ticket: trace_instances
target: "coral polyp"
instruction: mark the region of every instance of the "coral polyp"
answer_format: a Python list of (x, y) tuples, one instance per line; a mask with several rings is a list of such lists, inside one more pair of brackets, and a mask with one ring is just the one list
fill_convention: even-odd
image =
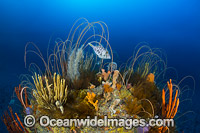
[[(66, 126), (41, 126), (39, 122), (42, 116), (47, 116), (53, 119), (79, 119), (98, 118), (105, 119), (106, 117), (110, 119), (142, 119), (146, 120), (145, 124), (149, 123), (149, 119), (157, 117), (164, 119), (174, 118), (177, 113), (179, 105), (179, 92), (177, 88), (173, 97), (173, 88), (172, 79), (168, 82), (163, 82), (170, 79), (165, 78), (166, 62), (159, 53), (159, 49), (151, 49), (148, 45), (143, 45), (135, 51), (135, 55), (130, 58), (125, 65), (117, 64), (114, 60), (111, 47), (109, 43), (109, 32), (106, 24), (102, 22), (94, 22), (90, 23), (85, 19), (79, 19), (73, 26), (68, 37), (65, 41), (59, 39), (56, 43), (52, 53), (49, 55), (47, 60), (44, 59), (42, 54), (37, 46), (32, 43), (26, 44), (24, 61), (27, 65), (28, 53), (36, 53), (42, 60), (44, 67), (40, 67), (41, 64), (30, 63), (30, 70), (34, 70), (31, 75), (32, 79), (27, 78), (15, 89), (16, 95), (21, 104), (20, 113), (21, 119), (16, 113), (16, 119), (10, 107), (11, 116), (6, 113), (1, 117), (9, 131), (38, 132), (134, 132), (139, 133), (143, 130), (150, 132), (159, 132), (174, 131), (177, 129), (166, 126), (161, 126), (149, 127), (151, 126), (137, 127), (113, 126), (107, 125), (99, 127), (95, 126), (72, 125)], [(23, 120), (26, 115), (32, 115), (36, 120), (35, 124), (32, 128), (25, 126)], [(38, 52), (28, 49), (30, 45), (34, 46)], [(168, 90), (160, 90), (160, 87), (165, 88), (167, 83)], [(167, 104), (166, 99), (170, 99)]]

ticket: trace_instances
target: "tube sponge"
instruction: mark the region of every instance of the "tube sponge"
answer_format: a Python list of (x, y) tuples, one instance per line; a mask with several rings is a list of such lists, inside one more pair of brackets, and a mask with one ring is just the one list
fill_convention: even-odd
[(119, 73), (119, 71), (117, 70), (115, 70), (113, 76), (113, 81), (112, 88), (116, 88), (117, 80)]

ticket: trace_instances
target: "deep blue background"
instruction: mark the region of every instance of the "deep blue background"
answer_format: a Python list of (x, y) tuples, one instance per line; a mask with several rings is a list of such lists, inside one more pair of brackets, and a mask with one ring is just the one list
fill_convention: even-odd
[(12, 95), (13, 87), (19, 85), (19, 74), (27, 72), (24, 66), (24, 62), (23, 58), (24, 54), (24, 48), (27, 42), (31, 41), (38, 45), (41, 51), (45, 52), (47, 47), (48, 42), (51, 36), (61, 37), (62, 39), (66, 39), (69, 30), (74, 22), (80, 17), (84, 17), (90, 21), (103, 21), (108, 25), (110, 33), (110, 43), (113, 50), (117, 51), (118, 55), (123, 62), (130, 57), (136, 45), (140, 42), (148, 42), (151, 47), (164, 49), (167, 54), (168, 60), (168, 66), (175, 67), (178, 72), (180, 78), (189, 75), (195, 76), (196, 84), (196, 89), (192, 104), (194, 111), (198, 113), (200, 105), (198, 101), (200, 93), (200, 87), (199, 83), (200, 79), (200, 11), (200, 0), (134, 0), (130, 1), (108, 0), (62, 0), (58, 1), (42, 0), (1, 0), (0, 3), (0, 87), (1, 91), (0, 96), (0, 105), (1, 115), (3, 110), (6, 110)]

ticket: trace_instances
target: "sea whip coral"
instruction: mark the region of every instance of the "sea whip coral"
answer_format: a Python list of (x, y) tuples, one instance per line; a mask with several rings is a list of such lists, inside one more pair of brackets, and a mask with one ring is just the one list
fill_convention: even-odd
[[(32, 112), (32, 106), (28, 104), (28, 99), (27, 88), (29, 87), (24, 87), (22, 88), (20, 84), (19, 87), (15, 87), (15, 92), (19, 101), (20, 101), (25, 110), (26, 114), (28, 115), (32, 114), (33, 110)], [(25, 102), (24, 104), (23, 95), (23, 91), (25, 95)]]
[(26, 88), (24, 89), (25, 91), (25, 104), (24, 104), (22, 95), (23, 91), (22, 91), (23, 89), (20, 84), (19, 87), (15, 87), (15, 92), (17, 96), (17, 97), (21, 103), (24, 107), (25, 109), (27, 105), (28, 107), (29, 105), (28, 104), (28, 100), (27, 95)]

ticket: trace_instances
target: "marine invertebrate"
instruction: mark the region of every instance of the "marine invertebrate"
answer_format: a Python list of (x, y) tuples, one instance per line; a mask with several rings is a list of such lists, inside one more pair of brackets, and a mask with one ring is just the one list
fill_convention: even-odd
[(119, 99), (115, 99), (114, 101), (109, 108), (110, 112), (111, 110), (111, 114), (112, 116), (115, 112), (116, 114), (116, 110), (113, 109), (119, 104), (121, 100)]
[(39, 107), (40, 108), (50, 109), (55, 110), (55, 107), (61, 108), (60, 109), (63, 114), (64, 112), (62, 105), (63, 106), (67, 100), (67, 94), (68, 94), (67, 90), (67, 86), (65, 83), (65, 79), (61, 79), (60, 75), (54, 73), (53, 79), (53, 83), (49, 85), (49, 81), (45, 75), (44, 79), (44, 83), (41, 76), (36, 74), (35, 73), (35, 77), (31, 77), (33, 78), (36, 89), (37, 90), (33, 90), (34, 97), (35, 97)]
[(56, 101), (55, 106), (56, 104), (57, 109), (58, 107), (63, 115), (64, 112), (64, 109), (62, 103), (61, 105), (60, 101)]
[(177, 98), (178, 92), (178, 91), (177, 89), (174, 97), (174, 99), (172, 102), (172, 95), (173, 91), (172, 87), (173, 87), (171, 78), (169, 82), (167, 82), (167, 83), (169, 91), (169, 102), (167, 105), (165, 102), (165, 91), (163, 88), (162, 93), (162, 116), (165, 118), (174, 118), (174, 117), (176, 114), (178, 109), (179, 103), (179, 98)]
[[(21, 87), (21, 85), (19, 85), (19, 87), (15, 87), (15, 92), (19, 101), (20, 101), (24, 108), (26, 108), (26, 106), (28, 106), (28, 100), (27, 97), (29, 97), (27, 96), (26, 88), (24, 88), (24, 91), (25, 91), (25, 104), (24, 104), (23, 97), (22, 97), (22, 94), (23, 94), (23, 88)], [(25, 105), (26, 104), (26, 105)]]
[(105, 81), (107, 80), (111, 72), (109, 70), (106, 74), (105, 69), (101, 69), (102, 73), (102, 75)]
[(74, 73), (74, 64), (73, 66), (74, 62), (74, 61), (76, 57), (76, 48), (74, 48), (71, 53), (69, 57), (68, 56), (67, 69), (67, 75), (70, 79), (74, 79), (75, 78)]
[(90, 84), (89, 88), (92, 89), (96, 88), (95, 87), (95, 85), (91, 84)]
[(87, 71), (90, 69), (91, 69), (92, 63), (93, 65), (93, 59), (94, 61), (93, 53), (92, 55), (91, 53), (89, 57), (87, 53), (86, 56), (84, 60), (84, 63), (82, 64), (82, 68)]
[(128, 60), (124, 70), (125, 71), (121, 72), (125, 81), (126, 81), (126, 86), (128, 83), (132, 83), (130, 81), (133, 75), (137, 73), (137, 74), (141, 76), (139, 77), (146, 78), (149, 73), (153, 73), (156, 77), (156, 79), (162, 80), (162, 78), (160, 76), (165, 74), (166, 73), (162, 71), (165, 70), (166, 70), (166, 60), (165, 60), (162, 58), (166, 56), (160, 51), (162, 50), (155, 48), (156, 49), (152, 49), (144, 42), (140, 43), (139, 43), (137, 47), (135, 49), (135, 53), (133, 57), (129, 58), (129, 60)]
[[(19, 87), (15, 87), (15, 92), (17, 96), (17, 97), (21, 103), (25, 110), (26, 114), (28, 114), (28, 115), (33, 113), (32, 106), (28, 104), (28, 98), (27, 89), (26, 91), (27, 87), (23, 87), (23, 89), (20, 84)], [(23, 90), (25, 94), (25, 102), (24, 104), (23, 95)]]
[(146, 127), (138, 127), (137, 129), (137, 133), (148, 133), (149, 131), (149, 126), (144, 126)]
[(153, 84), (155, 76), (153, 73), (149, 73), (151, 74), (148, 74), (146, 79), (148, 80), (146, 81), (152, 82)]
[(104, 103), (102, 104), (106, 104), (110, 99), (111, 101), (111, 93), (109, 91), (108, 93), (104, 93), (103, 95), (105, 99)]
[(24, 126), (21, 121), (18, 115), (17, 114), (16, 112), (15, 114), (17, 118), (17, 121), (15, 118), (11, 107), (9, 107), (10, 114), (9, 116), (8, 112), (5, 112), (3, 116), (4, 117), (1, 117), (2, 120), (6, 126), (8, 131), (11, 132), (26, 132), (28, 133), (28, 131)]
[[(142, 106), (145, 110), (145, 112), (148, 112), (153, 115), (152, 108), (153, 105), (154, 111), (155, 112), (154, 114), (157, 114), (160, 112), (160, 104), (162, 103), (161, 98), (160, 91), (156, 85), (157, 84), (148, 81), (143, 77), (139, 74), (138, 73), (134, 73), (129, 80), (132, 85), (133, 86), (129, 89), (131, 93), (131, 94), (135, 99), (136, 97), (138, 101), (146, 99), (148, 99), (150, 102), (142, 102), (141, 104)], [(141, 117), (148, 118), (150, 115), (147, 113), (139, 113), (141, 114), (137, 114)], [(151, 105), (149, 103), (153, 104)]]
[[(174, 100), (172, 100), (173, 88), (172, 80), (170, 79), (169, 83), (168, 81), (167, 84), (169, 91), (169, 100), (168, 104), (166, 103), (165, 98), (165, 91), (163, 88), (162, 93), (162, 117), (166, 119), (170, 119), (174, 118), (177, 112), (179, 104), (179, 98), (177, 97), (178, 95), (178, 91), (177, 89), (174, 97)], [(163, 133), (167, 131), (168, 129), (168, 127), (163, 127), (163, 126), (159, 128), (159, 132), (161, 133), (161, 132)]]
[[(145, 77), (149, 72), (150, 67), (148, 62), (146, 63), (145, 64), (144, 69), (141, 75), (143, 77)], [(140, 68), (139, 66), (138, 68)]]
[(126, 110), (128, 114), (135, 115), (136, 115), (142, 110), (142, 106), (140, 100), (139, 102), (137, 98), (133, 98), (133, 96), (129, 96), (125, 102), (126, 104), (125, 110)]
[(106, 84), (103, 85), (104, 89), (105, 94), (106, 93), (111, 92), (113, 92), (113, 88), (111, 87), (110, 86), (110, 85), (106, 83)]
[(119, 73), (119, 71), (117, 70), (115, 70), (113, 75), (113, 79), (112, 88), (116, 88), (117, 80)]
[(117, 63), (116, 62), (112, 62), (108, 64), (107, 67), (108, 71), (114, 72), (113, 71), (117, 70)]
[(92, 104), (94, 106), (96, 111), (98, 110), (98, 101), (97, 99), (94, 103), (94, 99), (96, 95), (96, 94), (92, 92), (92, 93), (87, 92), (87, 94), (86, 98), (90, 104)]
[(125, 99), (131, 95), (131, 93), (128, 89), (124, 88), (123, 87), (120, 91), (119, 95), (120, 99)]
[(117, 90), (120, 90), (122, 86), (120, 83), (117, 83), (116, 86)]
[[(46, 63), (41, 53), (36, 46), (37, 51), (36, 54), (41, 58), (45, 65), (45, 71), (41, 70), (39, 75), (36, 74), (33, 76), (34, 86), (28, 85), (33, 92), (27, 95), (27, 89), (20, 87), (16, 89), (17, 96), (24, 108), (29, 109), (28, 101), (29, 99), (33, 110), (33, 115), (37, 118), (41, 115), (47, 115), (53, 118), (64, 119), (85, 118), (88, 116), (93, 117), (96, 115), (102, 119), (104, 114), (112, 118), (129, 118), (127, 117), (148, 119), (154, 117), (154, 114), (159, 115), (161, 114), (160, 105), (163, 106), (162, 114), (163, 118), (169, 118), (174, 117), (178, 109), (179, 99), (177, 99), (178, 91), (176, 91), (174, 102), (172, 99), (172, 89), (169, 89), (170, 95), (168, 104), (165, 103), (165, 91), (163, 90), (163, 96), (156, 83), (158, 77), (159, 69), (165, 70), (165, 63), (159, 55), (152, 49), (147, 46), (142, 46), (130, 60), (130, 64), (128, 63), (124, 66), (122, 65), (117, 71), (117, 64), (113, 61), (104, 61), (104, 59), (111, 59), (112, 54), (112, 50), (108, 41), (109, 37), (107, 30), (103, 28), (104, 24), (103, 22), (95, 22), (89, 23), (87, 20), (75, 26), (77, 23), (73, 26), (67, 39), (63, 41), (60, 39), (56, 40), (56, 44), (52, 54), (47, 54), (48, 58)], [(128, 131), (123, 127), (121, 128), (115, 127), (105, 127), (101, 128), (95, 127), (75, 127), (74, 125), (71, 127), (47, 127), (43, 129), (37, 122), (34, 128), (40, 132), (42, 132), (46, 128), (55, 132), (100, 132), (105, 130), (103, 129), (110, 129), (111, 132), (136, 132), (136, 127)], [(16, 113), (17, 120), (20, 122), (18, 124), (13, 122), (16, 126), (25, 131), (24, 127)], [(96, 53), (95, 58), (90, 52), (93, 50), (85, 52), (87, 49), (91, 49), (90, 45)], [(167, 127), (155, 128), (158, 130), (165, 131)], [(149, 130), (148, 126), (140, 129), (140, 131)], [(98, 25), (101, 29), (99, 35), (99, 30), (95, 30)], [(93, 31), (93, 35), (87, 34), (88, 31)], [(108, 65), (106, 70), (102, 69), (107, 63)], [(25, 95), (25, 102), (24, 105), (22, 95)], [(109, 45), (111, 53), (109, 54), (107, 49)], [(168, 88), (171, 87), (171, 80), (168, 84)], [(32, 113), (27, 111), (27, 115)], [(161, 67), (157, 64), (161, 63)], [(29, 51), (26, 51), (25, 56)], [(93, 43), (97, 44), (96, 47)], [(85, 36), (89, 38), (84, 38)]]
[(68, 66), (67, 73), (70, 79), (73, 80), (78, 79), (80, 75), (79, 70), (79, 65), (81, 60), (84, 56), (83, 55), (83, 50), (82, 48), (83, 46), (77, 50), (77, 51), (76, 53), (76, 48), (74, 48), (70, 56), (69, 57), (68, 62)]

